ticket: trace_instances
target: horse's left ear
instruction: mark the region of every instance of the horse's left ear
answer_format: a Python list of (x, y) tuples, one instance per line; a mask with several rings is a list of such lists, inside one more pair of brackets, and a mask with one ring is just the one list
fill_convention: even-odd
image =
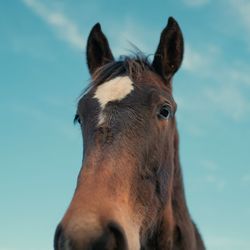
[(165, 80), (169, 81), (175, 73), (179, 68), (182, 62), (184, 49), (184, 43), (182, 33), (180, 28), (178, 24), (173, 17), (169, 17), (167, 26), (164, 29), (161, 34), (160, 41), (153, 60), (152, 65), (156, 72), (162, 76)]
[(108, 41), (101, 29), (101, 26), (98, 22), (92, 29), (89, 35), (87, 43), (87, 62), (90, 73), (92, 75), (96, 70), (97, 69), (105, 64), (114, 60), (114, 58), (110, 49)]

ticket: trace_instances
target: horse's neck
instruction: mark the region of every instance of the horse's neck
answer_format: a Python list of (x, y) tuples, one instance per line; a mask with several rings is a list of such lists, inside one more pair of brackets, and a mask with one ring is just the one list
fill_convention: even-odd
[(171, 195), (172, 197), (171, 201), (166, 205), (164, 212), (155, 229), (154, 233), (148, 241), (146, 246), (140, 250), (203, 250), (203, 248), (197, 248), (196, 239), (196, 233), (199, 233), (196, 230), (195, 225), (193, 224), (187, 208), (184, 192), (183, 184), (182, 180), (181, 169), (178, 167), (177, 171), (175, 171), (174, 183), (175, 183), (173, 191)]
[(181, 168), (180, 165), (178, 149), (178, 134), (176, 130), (176, 134), (174, 140), (175, 153), (174, 158), (174, 167), (173, 184), (173, 188), (171, 194), (170, 193), (171, 198), (166, 205), (164, 212), (161, 219), (160, 219), (153, 235), (148, 240), (147, 245), (140, 250), (205, 250), (202, 240), (198, 231), (190, 216), (186, 202)]
[(172, 194), (172, 202), (171, 206), (173, 215), (173, 219), (174, 223), (173, 228), (173, 245), (172, 250), (201, 250), (205, 249), (203, 244), (199, 233), (195, 225), (192, 221), (191, 217), (189, 213), (185, 197), (185, 193), (184, 189), (182, 173), (180, 164), (179, 155), (179, 144), (178, 133), (176, 129), (174, 141), (175, 152), (174, 159), (174, 174)]
[(173, 237), (174, 240), (173, 245), (173, 249), (177, 249), (179, 250), (183, 249), (188, 250), (195, 250), (195, 228), (190, 216), (186, 202), (184, 189), (182, 177), (182, 173), (179, 162), (179, 157), (177, 160), (176, 158), (175, 169), (172, 197), (172, 207), (174, 224)]
[(205, 249), (198, 231), (190, 216), (186, 202), (183, 181), (179, 158), (178, 138), (178, 134), (176, 130), (174, 141), (175, 154), (174, 155), (174, 166), (173, 187), (171, 195), (171, 200), (167, 205), (164, 212), (163, 219), (161, 223), (160, 235), (160, 239), (158, 239), (158, 246), (157, 250), (203, 250)]
[(190, 217), (185, 197), (185, 194), (183, 182), (182, 172), (180, 164), (179, 155), (179, 140), (177, 131), (176, 130), (174, 141), (174, 146), (175, 150), (174, 157), (174, 175), (173, 179), (172, 200), (172, 205), (173, 213), (176, 225), (180, 227), (182, 227), (184, 222), (187, 228), (188, 226), (188, 230), (193, 231), (192, 229), (193, 225), (191, 221), (191, 217)]

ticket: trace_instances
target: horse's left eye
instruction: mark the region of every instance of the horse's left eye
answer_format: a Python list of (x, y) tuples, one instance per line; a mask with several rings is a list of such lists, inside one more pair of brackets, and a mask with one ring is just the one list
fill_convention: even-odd
[(167, 119), (170, 117), (171, 113), (170, 107), (166, 105), (163, 105), (160, 109), (158, 114), (158, 118), (166, 120)]

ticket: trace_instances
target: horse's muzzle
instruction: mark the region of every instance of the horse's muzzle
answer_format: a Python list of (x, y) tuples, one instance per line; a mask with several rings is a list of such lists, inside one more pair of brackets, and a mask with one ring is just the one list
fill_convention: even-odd
[(85, 238), (85, 235), (82, 235), (82, 239), (74, 240), (68, 237), (65, 233), (63, 227), (59, 224), (56, 230), (54, 240), (54, 249), (57, 250), (128, 250), (127, 241), (124, 233), (122, 228), (117, 223), (113, 222), (109, 222), (104, 229), (101, 235), (97, 237), (91, 237), (90, 240)]

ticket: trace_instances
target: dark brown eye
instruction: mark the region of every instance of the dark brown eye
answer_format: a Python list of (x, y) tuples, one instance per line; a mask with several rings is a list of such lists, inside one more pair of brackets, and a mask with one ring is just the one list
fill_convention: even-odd
[(74, 124), (78, 123), (81, 124), (81, 122), (80, 118), (78, 114), (76, 114), (74, 118)]
[(169, 106), (165, 105), (163, 105), (160, 109), (158, 114), (158, 118), (160, 119), (164, 119), (165, 120), (169, 118), (171, 114), (171, 111)]

